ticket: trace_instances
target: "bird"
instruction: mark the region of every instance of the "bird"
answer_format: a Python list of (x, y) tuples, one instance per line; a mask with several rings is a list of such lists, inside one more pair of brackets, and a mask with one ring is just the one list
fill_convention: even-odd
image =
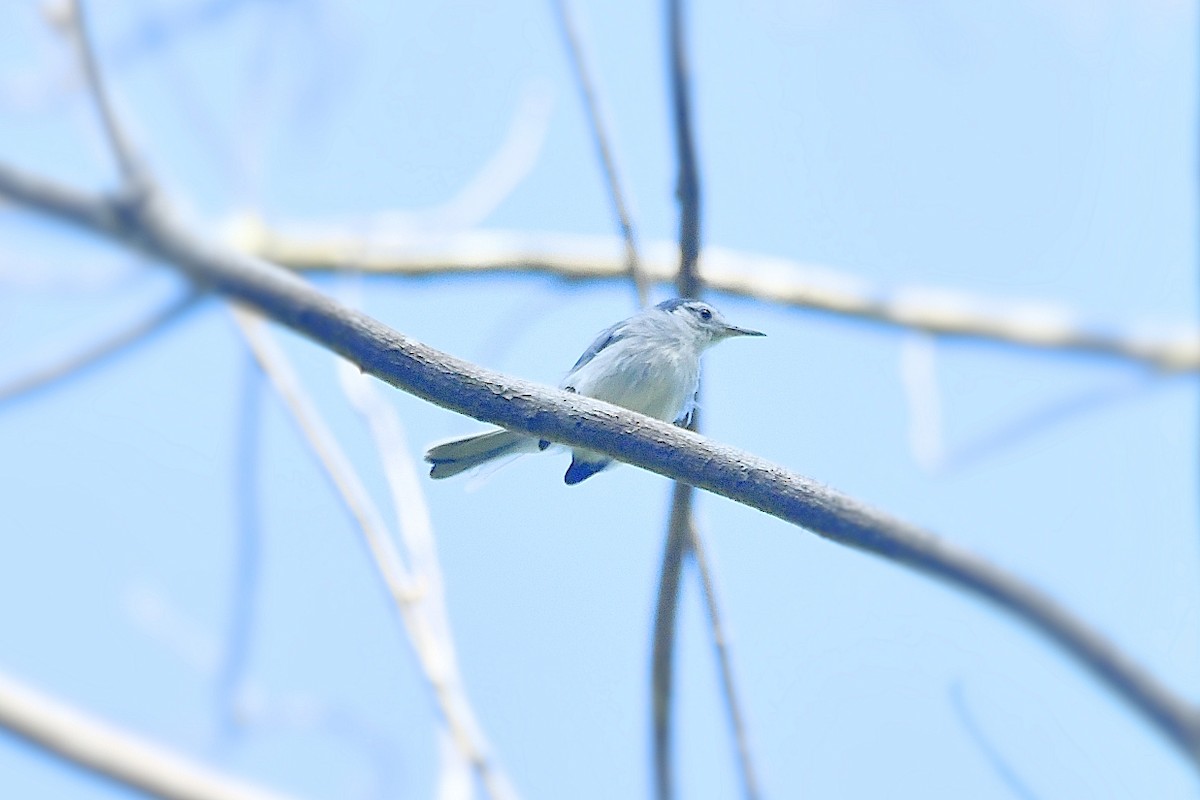
[[(713, 306), (696, 299), (677, 298), (663, 301), (613, 325), (599, 333), (562, 380), (558, 388), (611, 403), (662, 421), (686, 425), (692, 416), (699, 383), (702, 353), (713, 345), (733, 337), (766, 335), (762, 332), (732, 325)], [(431, 464), (430, 478), (445, 479), (503, 457), (546, 450), (551, 442), (500, 428), (432, 444), (423, 457)], [(573, 486), (612, 465), (613, 459), (604, 454), (576, 447), (563, 481)]]

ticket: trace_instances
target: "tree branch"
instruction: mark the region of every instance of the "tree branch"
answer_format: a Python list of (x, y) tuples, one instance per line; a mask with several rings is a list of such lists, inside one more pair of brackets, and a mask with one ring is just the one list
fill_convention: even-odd
[(966, 701), (961, 684), (956, 682), (950, 688), (950, 700), (959, 722), (998, 778), (1013, 795), (1023, 800), (1038, 800), (1038, 796), (1028, 787), (1008, 761), (992, 743), (987, 735), (977, 723)]
[(517, 796), (507, 776), (492, 755), (460, 682), (454, 654), (422, 608), (422, 590), (405, 564), (382, 517), (354, 467), (302, 387), (288, 359), (269, 334), (262, 318), (235, 306), (233, 316), (255, 358), (284, 403), (360, 529), (370, 558), (403, 623), (409, 642), (453, 743), (474, 771), (490, 800), (514, 800)]
[(74, 40), (80, 57), (85, 81), (100, 118), (104, 132), (120, 170), (124, 188), (130, 199), (136, 200), (151, 189), (149, 176), (113, 110), (109, 96), (101, 79), (94, 47), (87, 23), (82, 0), (70, 0), (70, 15)]
[(419, 462), (412, 454), (399, 416), (379, 385), (345, 360), (337, 359), (336, 370), (345, 397), (367, 426), (391, 492), (397, 532), (418, 593), (411, 600), (413, 637), (426, 652), (422, 659), (437, 701), (443, 708), (443, 726), (438, 732), (447, 745), (443, 750), (440, 784), (452, 783), (459, 771), (478, 773), (489, 797), (498, 800), (517, 797), (508, 780), (489, 755), (490, 748), (466, 694), (454, 644), (432, 522), (422, 485)]
[(263, 372), (257, 361), (249, 355), (243, 374), (237, 423), (235, 427), (234, 462), (230, 470), (235, 518), (233, 527), (235, 537), (234, 564), (224, 645), (214, 683), (217, 721), (221, 734), (230, 739), (239, 734), (244, 724), (243, 711), (247, 670), (250, 662), (254, 631), (259, 614), (258, 599), (263, 563), (263, 540), (259, 477), (262, 468)]
[(758, 782), (749, 747), (749, 739), (735, 686), (727, 638), (722, 621), (710, 565), (694, 519), (694, 489), (677, 481), (674, 486), (654, 617), (652, 661), (652, 718), (655, 785), (657, 797), (673, 797), (674, 783), (671, 767), (672, 732), (671, 719), (674, 644), (680, 586), (685, 566), (689, 559), (695, 565), (700, 582), (729, 722), (735, 746), (744, 795), (749, 798), (759, 798)]
[(0, 726), (47, 752), (94, 773), (146, 794), (166, 800), (284, 800), (284, 796), (225, 776), (46, 696), (6, 676), (0, 675)]
[[(758, 791), (744, 720), (733, 679), (731, 655), (724, 636), (715, 586), (699, 529), (695, 523), (694, 488), (686, 483), (676, 483), (662, 562), (655, 622), (652, 663), (652, 722), (654, 730), (656, 783), (659, 800), (673, 798), (671, 742), (674, 643), (682, 569), (690, 559), (695, 565), (703, 595), (721, 681), (720, 685), (735, 743), (743, 794), (748, 800), (757, 799)], [(682, 0), (667, 0), (669, 69), (678, 170), (677, 191), (680, 208), (680, 262), (675, 281), (677, 296), (699, 298), (705, 288), (698, 271), (701, 246), (701, 192), (690, 108), (690, 77), (686, 48)], [(698, 409), (692, 409), (687, 428), (698, 432), (700, 416)]]
[[(776, 257), (751, 254), (708, 245), (699, 258), (698, 273), (706, 287), (719, 293), (844, 316), (892, 328), (921, 331), (944, 337), (998, 342), (1014, 346), (1112, 358), (1163, 371), (1200, 371), (1200, 332), (1191, 324), (1172, 325), (1175, 334), (1140, 332), (1134, 327), (1089, 326), (1080, 322), (1075, 311), (1039, 302), (998, 301), (943, 289), (885, 290), (835, 270)], [(295, 270), (319, 272), (345, 270), (409, 277), (430, 277), (451, 274), (541, 274), (571, 281), (596, 281), (628, 278), (620, 240), (608, 237), (502, 231), (475, 231), (416, 244), (410, 240), (388, 243), (375, 238), (369, 243), (335, 225), (292, 226), (290, 232), (266, 230), (256, 219), (242, 217), (231, 226), (231, 240), (241, 249)], [(643, 273), (651, 283), (675, 282), (680, 254), (678, 243), (652, 242), (641, 247)]]
[(702, 585), (703, 594), (722, 691), (726, 699), (726, 709), (734, 742), (744, 795), (747, 799), (760, 797), (759, 783), (751, 754), (749, 734), (734, 680), (729, 638), (722, 620), (712, 568), (698, 531), (693, 521), (692, 532), (692, 553)]
[(575, 24), (569, 0), (554, 0), (562, 35), (572, 63), (581, 97), (584, 104), (597, 153), (607, 184), (611, 203), (624, 244), (626, 273), (633, 281), (639, 306), (644, 307), (649, 304), (649, 284), (643, 271), (637, 245), (635, 228), (625, 200), (616, 163), (595, 87), (590, 72), (580, 36)]
[(674, 775), (672, 767), (672, 724), (674, 647), (680, 586), (689, 547), (693, 544), (692, 529), (692, 501), (694, 493), (690, 486), (676, 481), (673, 488), (668, 528), (661, 565), (653, 628), (651, 686), (654, 776), (656, 797), (661, 799), (674, 797)]
[(676, 191), (680, 206), (680, 228), (679, 232), (680, 262), (676, 283), (679, 297), (699, 297), (702, 287), (698, 266), (701, 242), (701, 200), (700, 183), (691, 118), (690, 71), (685, 39), (682, 0), (666, 0), (669, 52), (669, 70), (676, 152), (678, 166)]
[(200, 292), (189, 290), (143, 319), (138, 319), (130, 326), (102, 339), (65, 358), (39, 366), (27, 374), (0, 386), (0, 404), (27, 397), (54, 384), (78, 375), (119, 354), (183, 317), (203, 296)]

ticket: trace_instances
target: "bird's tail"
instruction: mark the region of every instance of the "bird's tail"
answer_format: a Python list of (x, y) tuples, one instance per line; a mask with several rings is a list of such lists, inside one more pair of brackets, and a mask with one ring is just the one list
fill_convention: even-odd
[(538, 439), (502, 429), (453, 439), (430, 447), (423, 458), (432, 465), (430, 476), (435, 479), (448, 478), (496, 459), (518, 454), (536, 452), (540, 449)]

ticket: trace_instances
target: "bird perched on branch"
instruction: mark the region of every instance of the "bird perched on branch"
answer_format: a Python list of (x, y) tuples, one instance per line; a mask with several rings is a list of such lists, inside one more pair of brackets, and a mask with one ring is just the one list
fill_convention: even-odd
[[(734, 336), (764, 336), (761, 332), (733, 326), (709, 304), (693, 299), (671, 299), (617, 323), (600, 333), (563, 379), (559, 388), (618, 405), (660, 420), (686, 424), (693, 410), (699, 381), (701, 355), (708, 347)], [(424, 457), (432, 466), (430, 476), (436, 479), (447, 478), (500, 458), (547, 449), (549, 442), (504, 428), (445, 441), (430, 447)], [(601, 453), (576, 448), (563, 480), (571, 486), (610, 466), (613, 460)]]

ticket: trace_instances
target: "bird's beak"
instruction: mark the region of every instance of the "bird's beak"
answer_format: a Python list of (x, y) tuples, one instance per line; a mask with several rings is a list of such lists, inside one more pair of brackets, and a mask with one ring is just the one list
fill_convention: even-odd
[(725, 325), (723, 331), (723, 335), (727, 337), (740, 336), (757, 336), (759, 337), (767, 335), (765, 333), (755, 330), (743, 328), (731, 325)]

